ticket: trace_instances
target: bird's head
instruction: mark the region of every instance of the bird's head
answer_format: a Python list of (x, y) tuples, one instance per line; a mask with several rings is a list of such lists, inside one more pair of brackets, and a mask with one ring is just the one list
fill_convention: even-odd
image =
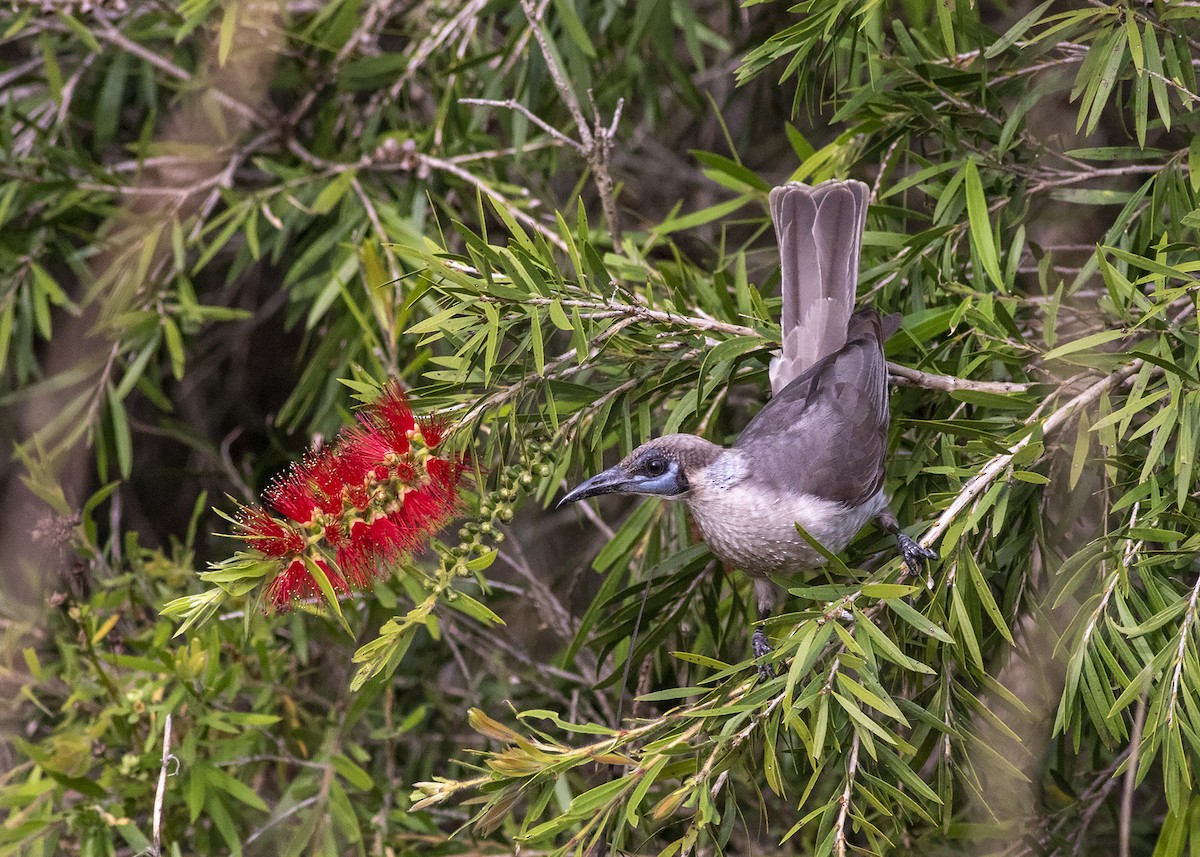
[(676, 499), (685, 498), (691, 486), (691, 480), (723, 451), (721, 447), (694, 435), (674, 434), (652, 440), (638, 447), (619, 463), (582, 483), (566, 494), (559, 502), (560, 506), (590, 497), (611, 493), (653, 495)]

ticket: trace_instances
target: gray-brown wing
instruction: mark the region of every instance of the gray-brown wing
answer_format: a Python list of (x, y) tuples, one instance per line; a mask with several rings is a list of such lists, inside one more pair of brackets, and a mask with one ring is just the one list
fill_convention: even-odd
[(796, 182), (771, 190), (770, 205), (780, 251), (782, 308), (781, 323), (782, 352), (772, 361), (770, 372), (773, 393), (779, 392), (820, 359), (838, 350), (846, 342), (846, 333), (855, 298), (861, 238), (869, 195), (867, 185), (857, 181), (833, 181), (810, 187)]
[(777, 490), (807, 494), (855, 506), (868, 500), (882, 487), (889, 415), (886, 364), (883, 356), (881, 320), (877, 312), (869, 308), (855, 313), (850, 322), (847, 342), (836, 352), (823, 358), (768, 402), (744, 429), (734, 447), (743, 451), (752, 462), (754, 478)]

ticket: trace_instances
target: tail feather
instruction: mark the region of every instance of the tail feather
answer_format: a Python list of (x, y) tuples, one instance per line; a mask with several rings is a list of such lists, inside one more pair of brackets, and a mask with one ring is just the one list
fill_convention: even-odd
[(769, 200), (780, 250), (782, 269), (782, 353), (771, 362), (770, 373), (772, 393), (778, 392), (811, 365), (844, 345), (855, 298), (861, 240), (869, 194), (867, 186), (859, 181), (833, 181), (810, 187), (796, 182), (771, 190)]

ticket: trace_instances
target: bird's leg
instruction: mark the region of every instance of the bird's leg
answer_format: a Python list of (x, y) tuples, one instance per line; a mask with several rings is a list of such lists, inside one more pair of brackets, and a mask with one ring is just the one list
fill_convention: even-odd
[[(757, 602), (759, 619), (764, 620), (770, 618), (778, 600), (778, 594), (774, 584), (767, 578), (754, 578), (754, 584)], [(763, 628), (760, 626), (755, 628), (751, 639), (753, 656), (757, 659), (762, 658), (773, 650)], [(772, 678), (776, 675), (775, 666), (763, 663), (758, 666), (760, 677), (764, 680)]]
[(901, 554), (908, 571), (915, 576), (921, 573), (927, 562), (938, 558), (937, 553), (920, 545), (900, 530), (898, 522), (893, 512), (886, 506), (876, 517), (877, 523), (888, 533), (895, 537)]

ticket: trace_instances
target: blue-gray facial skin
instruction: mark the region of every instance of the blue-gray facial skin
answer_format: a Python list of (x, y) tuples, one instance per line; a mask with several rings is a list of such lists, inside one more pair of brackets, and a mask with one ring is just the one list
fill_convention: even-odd
[(612, 493), (636, 494), (669, 497), (679, 497), (688, 491), (688, 482), (678, 461), (673, 460), (658, 450), (648, 450), (646, 454), (631, 461), (625, 461), (583, 482), (561, 499), (560, 505), (603, 494)]

